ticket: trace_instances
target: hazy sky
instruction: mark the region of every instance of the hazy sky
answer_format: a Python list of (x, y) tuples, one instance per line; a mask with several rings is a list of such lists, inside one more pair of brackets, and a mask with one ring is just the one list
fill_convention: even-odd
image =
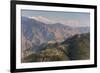
[(90, 24), (90, 13), (84, 13), (80, 12), (82, 13), (76, 12), (63, 12), (49, 11), (42, 11), (36, 10), (38, 11), (34, 10), (21, 10), (21, 16), (30, 17), (42, 16), (51, 20), (58, 22), (60, 22), (66, 25), (75, 26), (89, 26)]

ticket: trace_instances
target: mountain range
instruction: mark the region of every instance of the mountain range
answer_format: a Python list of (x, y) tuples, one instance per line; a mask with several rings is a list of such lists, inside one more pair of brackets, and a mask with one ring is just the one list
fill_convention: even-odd
[(45, 46), (46, 45), (51, 42), (52, 42), (56, 43), (54, 42), (60, 43), (73, 36), (79, 34), (86, 33), (90, 32), (90, 28), (88, 27), (74, 27), (66, 25), (63, 24), (58, 22), (58, 23), (51, 20), (45, 19), (47, 18), (41, 17), (39, 16), (38, 18), (34, 17), (27, 17), (21, 16), (21, 41), (22, 41), (21, 43), (22, 47), (21, 45), (22, 51), (22, 57), (29, 55), (29, 54), (34, 52), (38, 52), (44, 48)]

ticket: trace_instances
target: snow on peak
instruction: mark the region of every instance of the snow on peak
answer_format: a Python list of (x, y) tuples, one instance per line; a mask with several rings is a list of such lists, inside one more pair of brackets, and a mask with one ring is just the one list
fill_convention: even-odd
[(30, 19), (34, 19), (41, 22), (48, 24), (52, 24), (56, 23), (56, 22), (52, 20), (42, 16), (35, 16), (33, 17), (29, 17)]

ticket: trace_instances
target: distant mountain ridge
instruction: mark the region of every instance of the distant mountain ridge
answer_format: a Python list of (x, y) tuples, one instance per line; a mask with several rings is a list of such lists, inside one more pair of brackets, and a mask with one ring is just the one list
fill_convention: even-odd
[(35, 16), (31, 17), (28, 18), (35, 20), (36, 20), (43, 23), (48, 24), (55, 24), (56, 22), (45, 17), (41, 16)]

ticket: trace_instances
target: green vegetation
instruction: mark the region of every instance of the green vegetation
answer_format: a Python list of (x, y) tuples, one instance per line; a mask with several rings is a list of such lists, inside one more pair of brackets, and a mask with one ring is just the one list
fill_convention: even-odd
[(22, 61), (23, 62), (37, 62), (37, 60), (39, 57), (40, 56), (35, 53), (34, 53), (32, 54), (31, 54), (25, 57), (24, 58)]
[(51, 49), (47, 49), (43, 51), (42, 50), (41, 57), (42, 61), (59, 61), (68, 60), (68, 57), (65, 55), (67, 54), (65, 54), (61, 51), (56, 48), (49, 48)]
[(41, 53), (34, 53), (26, 57), (21, 61), (24, 62), (46, 62), (50, 61), (48, 62), (53, 61), (60, 61), (75, 60), (85, 60), (90, 58), (90, 34), (89, 33), (86, 33), (77, 35), (74, 36), (69, 38), (63, 42), (58, 44), (57, 42), (53, 43), (55, 42), (51, 43), (50, 43), (45, 47), (46, 48), (41, 51), (39, 52)]
[(72, 37), (68, 43), (70, 49), (68, 50), (69, 56), (71, 60), (83, 60), (91, 58), (90, 57), (90, 40), (89, 36), (91, 36), (87, 33), (88, 34), (81, 34), (79, 37), (79, 35)]

